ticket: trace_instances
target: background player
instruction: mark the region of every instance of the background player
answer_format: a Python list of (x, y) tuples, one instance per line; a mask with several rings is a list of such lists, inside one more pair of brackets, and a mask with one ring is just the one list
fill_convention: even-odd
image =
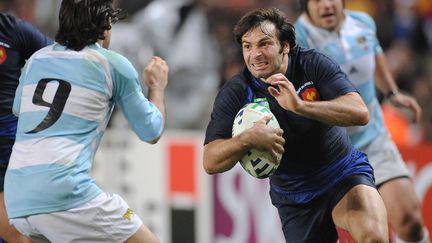
[(409, 242), (429, 242), (427, 230), (423, 225), (420, 203), (416, 196), (408, 170), (401, 157), (384, 124), (382, 112), (377, 97), (375, 87), (379, 89), (391, 103), (398, 107), (406, 108), (412, 111), (413, 121), (419, 122), (421, 114), (421, 109), (415, 99), (400, 92), (391, 74), (385, 57), (376, 35), (376, 27), (372, 18), (365, 13), (361, 12), (344, 10), (344, 0), (301, 0), (303, 12), (295, 24), (297, 39), (300, 45), (304, 47), (314, 48), (328, 55), (338, 62), (359, 91), (369, 110), (371, 118), (366, 126), (349, 127), (348, 131), (352, 142), (357, 148), (366, 153), (373, 167), (377, 186), (387, 208), (390, 223), (400, 239)]

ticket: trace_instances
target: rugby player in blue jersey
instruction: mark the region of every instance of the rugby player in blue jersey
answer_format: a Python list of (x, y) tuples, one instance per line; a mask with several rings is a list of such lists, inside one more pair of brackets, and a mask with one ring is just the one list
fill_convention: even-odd
[(358, 90), (367, 106), (370, 114), (370, 122), (364, 126), (349, 127), (348, 132), (355, 147), (367, 154), (370, 162), (374, 168), (375, 182), (386, 206), (390, 224), (400, 239), (406, 242), (429, 242), (428, 232), (423, 223), (420, 203), (416, 196), (412, 180), (410, 179), (409, 172), (396, 146), (392, 140), (384, 124), (381, 108), (376, 95), (376, 86), (383, 93), (390, 102), (398, 107), (403, 107), (411, 110), (415, 122), (420, 121), (421, 109), (415, 99), (398, 91), (397, 85), (392, 76), (385, 57), (376, 35), (376, 27), (372, 18), (367, 14), (362, 12), (345, 10), (343, 0), (300, 0), (303, 12), (295, 24), (298, 42), (302, 47), (313, 48), (326, 54), (338, 63)]
[(16, 17), (6, 13), (0, 13), (0, 237), (11, 243), (18, 242), (32, 242), (28, 238), (22, 235), (13, 227), (9, 223), (4, 203), (4, 195), (3, 190), (4, 182), (4, 178), (15, 139), (16, 128), (18, 119), (12, 112), (12, 106), (22, 67), (24, 66), (26, 60), (35, 52), (41, 48), (50, 44), (54, 41), (44, 35), (32, 25)]
[(108, 47), (111, 34), (111, 26), (121, 15), (121, 11), (113, 8), (112, 0), (63, 0), (59, 11), (59, 29), (55, 38), (55, 43), (40, 50), (30, 57), (23, 69), (13, 105), (13, 111), (19, 117), (15, 141), (5, 178), (5, 203), (10, 222), (23, 234), (39, 242), (132, 242), (155, 243), (160, 241), (155, 236), (120, 196), (102, 191), (89, 174), (95, 154), (115, 105), (119, 106), (133, 130), (141, 140), (151, 143), (156, 143), (164, 131), (165, 117), (164, 91), (168, 82), (168, 67), (165, 61), (158, 57), (153, 57), (144, 70), (142, 85), (146, 85), (149, 91), (147, 99), (143, 94), (137, 72), (126, 58), (103, 47)]
[[(343, 126), (366, 125), (369, 119), (368, 110), (357, 91), (337, 64), (321, 53), (297, 47), (294, 28), (280, 11), (274, 8), (253, 10), (242, 17), (235, 27), (234, 32), (237, 41), (241, 47), (246, 67), (224, 84), (216, 98), (206, 133), (204, 152), (204, 168), (208, 174), (221, 173), (231, 169), (249, 149), (254, 148), (270, 152), (274, 158), (282, 154), (279, 167), (270, 178), (270, 195), (272, 202), (278, 209), (286, 242), (336, 242), (338, 238), (336, 226), (347, 230), (357, 242), (388, 242), (387, 216), (384, 204), (374, 185), (373, 170), (368, 161), (367, 156), (353, 147)], [(255, 101), (266, 99), (272, 112), (279, 122), (281, 129), (275, 129), (265, 125), (271, 117), (264, 118), (249, 129), (237, 136), (231, 137), (232, 125), (237, 112), (247, 103)]]

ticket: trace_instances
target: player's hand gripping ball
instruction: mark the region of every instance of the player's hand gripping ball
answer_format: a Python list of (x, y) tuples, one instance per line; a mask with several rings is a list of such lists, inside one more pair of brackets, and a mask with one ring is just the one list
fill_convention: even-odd
[[(244, 106), (237, 114), (234, 120), (232, 131), (232, 135), (233, 137), (252, 127), (256, 122), (266, 116), (271, 115), (273, 116), (267, 125), (276, 128), (280, 127), (278, 122), (274, 116), (271, 112), (270, 109), (257, 103), (249, 103)], [(276, 170), (278, 168), (281, 157), (278, 157), (278, 163), (276, 164), (272, 162), (272, 157), (268, 152), (255, 149), (251, 149), (245, 154), (239, 162), (244, 169), (251, 175), (257, 178), (266, 178), (272, 175)]]

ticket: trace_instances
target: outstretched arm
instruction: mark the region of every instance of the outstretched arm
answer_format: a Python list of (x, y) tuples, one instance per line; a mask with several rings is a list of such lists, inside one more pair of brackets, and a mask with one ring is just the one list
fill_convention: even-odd
[[(159, 57), (153, 56), (143, 71), (143, 82), (148, 88), (148, 97), (149, 101), (153, 103), (160, 111), (162, 113), (164, 125), (165, 127), (166, 119), (166, 112), (164, 99), (165, 91), (168, 81), (168, 66), (164, 60)], [(149, 142), (150, 143), (156, 143), (160, 137)]]
[(302, 100), (297, 94), (293, 85), (284, 75), (279, 73), (273, 75), (264, 81), (272, 85), (269, 89), (270, 94), (275, 97), (279, 104), (285, 109), (293, 112), (299, 115), (333, 125), (343, 126), (366, 125), (369, 120), (369, 112), (360, 95), (355, 92), (351, 92), (328, 101), (319, 101), (311, 102)]

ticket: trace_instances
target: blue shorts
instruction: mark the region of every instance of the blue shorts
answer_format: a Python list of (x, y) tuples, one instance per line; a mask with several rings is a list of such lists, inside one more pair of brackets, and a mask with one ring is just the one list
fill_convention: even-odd
[(6, 170), (8, 166), (9, 160), (12, 152), (12, 148), (14, 143), (14, 139), (4, 138), (5, 137), (0, 137), (0, 192), (3, 192), (4, 188), (4, 181)]
[(317, 242), (324, 243), (333, 243), (337, 241), (338, 237), (335, 225), (332, 219), (332, 210), (336, 205), (350, 189), (357, 185), (364, 184), (375, 188), (374, 180), (364, 175), (353, 175), (344, 179), (328, 192), (320, 196), (305, 204), (292, 204), (288, 203), (283, 196), (272, 191), (269, 192), (274, 206), (277, 207), (281, 221), (282, 227), (286, 242), (301, 243), (313, 243)]

